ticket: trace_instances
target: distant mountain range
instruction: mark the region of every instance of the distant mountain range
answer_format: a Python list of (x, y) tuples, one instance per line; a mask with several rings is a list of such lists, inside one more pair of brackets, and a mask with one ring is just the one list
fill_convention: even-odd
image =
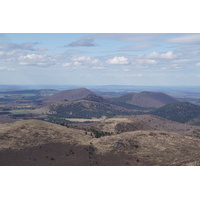
[(149, 92), (133, 93), (129, 93), (120, 97), (116, 98), (106, 99), (85, 88), (78, 88), (80, 89), (69, 90), (57, 92), (56, 94), (43, 98), (39, 99), (39, 102), (46, 108), (41, 111), (47, 111), (46, 113), (59, 117), (66, 118), (86, 118), (107, 116), (108, 117), (113, 117), (117, 115), (126, 115), (147, 113), (149, 109), (159, 108), (168, 104), (172, 103), (176, 103), (180, 102), (180, 101), (170, 96), (163, 93), (157, 92)]
[[(5, 102), (16, 100), (16, 103), (26, 103), (32, 102), (32, 105), (36, 105), (36, 109), (30, 111), (31, 113), (38, 114), (44, 114), (59, 119), (57, 120), (68, 118), (83, 118), (90, 119), (94, 117), (98, 118), (103, 117), (114, 117), (120, 115), (125, 115), (148, 114), (159, 116), (167, 119), (183, 123), (200, 124), (200, 106), (187, 102), (183, 102), (164, 93), (158, 92), (148, 92), (146, 91), (138, 93), (130, 93), (123, 95), (119, 97), (111, 98), (105, 98), (85, 88), (78, 88), (78, 89), (59, 91), (47, 89), (41, 90), (33, 90), (11, 91), (6, 91), (2, 92), (2, 101)], [(6, 118), (6, 114), (3, 109), (2, 108), (0, 115)], [(7, 109), (7, 114), (11, 114)]]
[[(143, 91), (145, 92), (135, 93), (129, 93), (120, 97), (116, 98), (109, 99), (111, 103), (112, 102), (118, 102), (135, 105), (136, 106), (143, 107), (156, 108), (161, 107), (167, 104), (172, 103), (180, 102), (180, 100), (174, 98), (166, 94), (159, 92), (151, 92)], [(103, 102), (104, 98), (85, 88), (78, 88), (80, 89), (67, 90), (58, 92), (55, 94), (44, 98), (38, 99), (44, 103), (51, 103), (61, 101), (71, 101), (83, 99), (88, 100), (99, 102)]]

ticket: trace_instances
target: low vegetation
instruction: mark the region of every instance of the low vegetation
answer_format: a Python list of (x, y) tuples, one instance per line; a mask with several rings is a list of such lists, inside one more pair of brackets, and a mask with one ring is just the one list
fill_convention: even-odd
[(171, 120), (183, 123), (187, 122), (195, 118), (200, 118), (200, 106), (198, 106), (188, 102), (181, 102), (177, 103), (169, 104), (156, 110), (150, 113), (154, 115), (155, 115)]
[(90, 119), (93, 117), (99, 118), (103, 116), (109, 117), (113, 117), (119, 115), (129, 115), (137, 112), (136, 111), (128, 110), (127, 110), (121, 107), (114, 106), (114, 105), (102, 102), (96, 102), (84, 100), (79, 100), (79, 101), (63, 103), (59, 104), (51, 104), (49, 108), (49, 112), (51, 116), (61, 118), (83, 118)]
[(165, 131), (154, 131), (142, 130), (126, 132), (118, 134), (112, 134), (108, 132), (95, 130), (85, 131), (36, 120), (28, 120), (7, 124), (3, 124), (0, 129), (0, 165), (60, 165), (102, 165), (137, 165), (141, 166), (164, 165), (200, 165), (200, 147), (199, 138), (186, 136), (182, 134)]

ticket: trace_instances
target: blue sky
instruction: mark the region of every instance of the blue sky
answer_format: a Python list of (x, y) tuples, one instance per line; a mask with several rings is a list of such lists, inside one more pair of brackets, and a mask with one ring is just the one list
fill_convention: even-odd
[(145, 33), (141, 34), (137, 33), (102, 33), (98, 34), (94, 33), (87, 34), (75, 33), (66, 33), (39, 34), (33, 33), (13, 34), (0, 34), (0, 84), (41, 85), (158, 85), (193, 85), (197, 86), (200, 85), (200, 34), (162, 34), (156, 33), (149, 34)]

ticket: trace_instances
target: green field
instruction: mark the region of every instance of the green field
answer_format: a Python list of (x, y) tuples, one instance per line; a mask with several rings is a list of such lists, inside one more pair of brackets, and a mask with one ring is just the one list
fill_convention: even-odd
[(14, 114), (27, 114), (32, 112), (30, 110), (26, 110), (20, 109), (22, 110), (12, 110), (4, 111), (0, 111), (0, 113), (5, 113), (6, 112)]
[(23, 110), (11, 110), (10, 112), (13, 114), (26, 114), (31, 113), (30, 110), (25, 110), (21, 109)]

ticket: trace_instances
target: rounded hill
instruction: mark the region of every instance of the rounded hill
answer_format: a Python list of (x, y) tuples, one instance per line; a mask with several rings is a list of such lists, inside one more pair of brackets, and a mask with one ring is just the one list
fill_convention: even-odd
[(158, 108), (170, 103), (175, 103), (180, 101), (166, 94), (159, 92), (153, 92), (143, 91), (145, 92), (137, 93), (129, 93), (118, 98), (117, 101), (124, 102), (130, 104), (136, 105), (141, 107)]
[(80, 88), (78, 89), (77, 89), (61, 91), (51, 96), (40, 99), (43, 103), (51, 103), (61, 101), (72, 101), (82, 99), (88, 96), (88, 95), (93, 93), (93, 92), (85, 88)]
[(184, 123), (189, 121), (195, 118), (199, 118), (200, 116), (200, 106), (187, 102), (178, 102), (180, 103), (175, 103), (166, 105), (152, 112), (153, 115), (155, 115), (169, 119), (175, 121)]

